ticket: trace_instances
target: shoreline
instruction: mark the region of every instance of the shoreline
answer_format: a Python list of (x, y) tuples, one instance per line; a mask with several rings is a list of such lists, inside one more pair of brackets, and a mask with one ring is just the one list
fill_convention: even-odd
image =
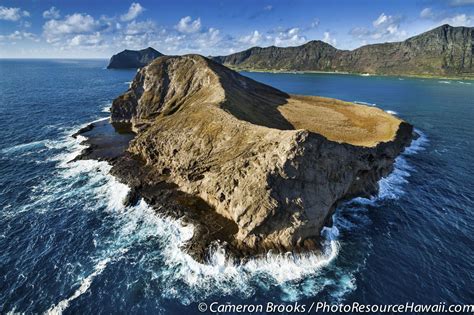
[(366, 77), (377, 77), (400, 78), (430, 79), (433, 80), (451, 80), (455, 81), (457, 80), (474, 81), (474, 76), (467, 77), (455, 76), (444, 76), (428, 75), (402, 74), (398, 75), (394, 74), (377, 74), (361, 73), (338, 71), (322, 71), (310, 70), (306, 71), (296, 70), (281, 70), (259, 69), (253, 69), (234, 67), (230, 65), (224, 65), (237, 72), (269, 73), (276, 74), (320, 74), (343, 75), (348, 75)]

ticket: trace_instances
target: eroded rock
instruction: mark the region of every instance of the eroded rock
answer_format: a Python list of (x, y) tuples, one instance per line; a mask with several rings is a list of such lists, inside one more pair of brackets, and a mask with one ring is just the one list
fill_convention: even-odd
[[(129, 145), (128, 152), (146, 164), (147, 173), (176, 186), (188, 196), (194, 196), (209, 206), (200, 208), (198, 217), (216, 212), (219, 216), (211, 216), (205, 220), (216, 220), (220, 216), (236, 225), (236, 229), (224, 229), (228, 235), (218, 236), (238, 250), (251, 253), (265, 252), (271, 249), (284, 250), (313, 249), (318, 242), (321, 230), (339, 201), (358, 196), (369, 196), (377, 193), (379, 179), (392, 171), (394, 160), (410, 142), (413, 136), (412, 126), (378, 109), (325, 98), (290, 95), (245, 77), (225, 67), (198, 55), (189, 55), (180, 57), (161, 57), (139, 71), (127, 92), (114, 100), (111, 110), (111, 122), (130, 123), (137, 134)], [(133, 176), (122, 174), (122, 178), (129, 177), (134, 186), (146, 185), (153, 186), (153, 178), (148, 175)], [(119, 171), (127, 173), (127, 166)]]

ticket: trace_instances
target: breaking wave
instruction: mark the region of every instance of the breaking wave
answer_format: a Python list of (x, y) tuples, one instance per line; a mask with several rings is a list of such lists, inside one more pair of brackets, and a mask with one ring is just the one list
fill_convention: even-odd
[(428, 142), (428, 138), (424, 133), (417, 129), (414, 130), (418, 134), (418, 138), (412, 141), (411, 145), (405, 149), (403, 153), (395, 159), (394, 169), (387, 177), (383, 178), (379, 181), (379, 191), (378, 195), (369, 199), (365, 198), (356, 198), (350, 201), (363, 204), (374, 204), (385, 199), (399, 199), (404, 193), (404, 187), (410, 177), (410, 173), (413, 169), (411, 165), (407, 161), (405, 157), (416, 153), (425, 149)]

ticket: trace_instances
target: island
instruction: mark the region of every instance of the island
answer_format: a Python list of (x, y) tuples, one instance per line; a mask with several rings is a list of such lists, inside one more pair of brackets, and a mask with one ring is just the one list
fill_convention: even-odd
[[(331, 216), (339, 202), (360, 196), (370, 197), (378, 192), (378, 180), (392, 172), (395, 158), (409, 145), (414, 136), (412, 125), (377, 108), (322, 97), (291, 95), (255, 81), (200, 55), (162, 56), (138, 71), (128, 90), (112, 102), (110, 122), (134, 134), (125, 153), (107, 157), (113, 166), (111, 173), (131, 188), (125, 204), (134, 205), (142, 198), (160, 214), (174, 217), (194, 225), (194, 236), (188, 243), (188, 252), (199, 261), (206, 261), (209, 247), (217, 243), (225, 247), (228, 254), (241, 259), (273, 251), (282, 252), (290, 251), (297, 252), (320, 249), (322, 227), (331, 224)], [(80, 158), (101, 158), (89, 150)], [(85, 128), (86, 134), (93, 132), (94, 128)]]
[(136, 69), (145, 66), (155, 59), (164, 55), (151, 47), (141, 50), (125, 50), (117, 54), (112, 56), (106, 69), (125, 69), (134, 68)]
[(316, 40), (297, 47), (255, 47), (226, 56), (218, 56), (211, 59), (230, 67), (241, 70), (262, 71), (342, 72), (347, 73), (387, 75), (452, 77), (474, 79), (474, 27), (454, 27), (446, 24), (401, 42), (393, 42), (368, 45), (352, 50), (339, 50), (327, 43)]

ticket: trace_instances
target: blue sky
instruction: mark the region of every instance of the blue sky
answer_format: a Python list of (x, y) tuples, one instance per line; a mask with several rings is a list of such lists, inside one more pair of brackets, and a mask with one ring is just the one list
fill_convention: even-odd
[(112, 54), (125, 49), (139, 49), (151, 46), (165, 54), (199, 53), (205, 55), (227, 54), (255, 46), (295, 46), (314, 39), (323, 40), (341, 49), (353, 49), (365, 44), (402, 40), (445, 23), (455, 26), (474, 26), (474, 0), (335, 0), (331, 1), (279, 0), (224, 0), (216, 1), (206, 0), (182, 1), (178, 0), (156, 1), (141, 0), (129, 1), (92, 1), (15, 0), (0, 2), (0, 57), (15, 58), (108, 58)]

